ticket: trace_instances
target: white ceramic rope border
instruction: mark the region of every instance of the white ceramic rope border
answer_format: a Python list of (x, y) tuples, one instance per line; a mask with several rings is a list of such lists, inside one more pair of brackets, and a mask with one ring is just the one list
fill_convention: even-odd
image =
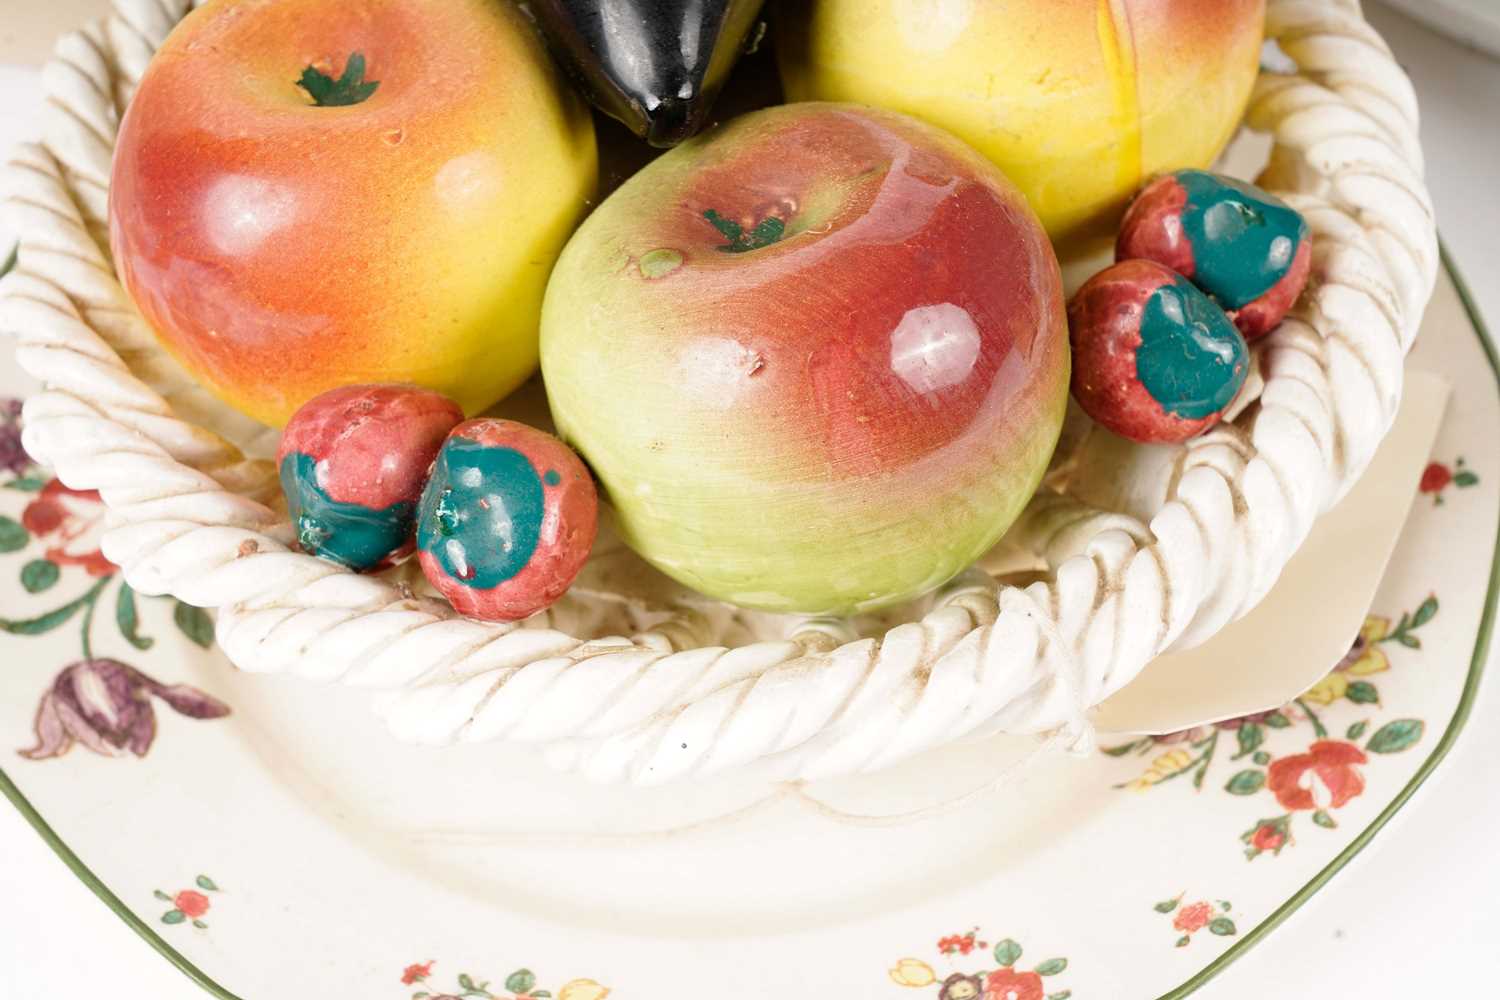
[[(264, 501), (275, 493), (274, 470), (232, 446), (252, 429), (204, 396), (160, 351), (113, 276), (105, 239), (108, 172), (119, 115), (155, 48), (192, 5), (188, 0), (119, 0), (108, 20), (63, 38), (46, 73), (46, 141), (21, 149), (4, 169), (6, 209), (21, 240), (18, 266), (0, 295), (0, 325), (16, 334), (18, 363), (46, 387), (25, 403), (25, 446), (73, 488), (99, 489), (113, 517), (104, 550), (136, 589), (218, 609), (218, 641), (243, 670), (292, 674), (382, 691), (378, 706), (398, 737), (420, 743), (506, 740), (550, 745), (554, 759), (600, 779), (650, 783), (762, 761), (783, 777), (807, 779), (876, 768), (939, 743), (997, 733), (1059, 732), (1079, 747), (1088, 743), (1082, 712), (1129, 681), (1160, 651), (1201, 640), (1255, 606), (1312, 525), (1358, 478), (1393, 419), (1401, 393), (1403, 363), (1435, 279), (1438, 257), (1431, 204), (1422, 183), (1415, 97), (1409, 82), (1352, 0), (1270, 0), (1267, 29), (1297, 71), (1261, 74), (1246, 119), (1276, 143), (1262, 181), (1305, 212), (1316, 241), (1310, 286), (1287, 321), (1256, 349), (1257, 384), (1232, 422), (1177, 449), (1127, 449), (1093, 434), (1079, 448), (1096, 459), (1061, 468), (1009, 536), (1052, 568), (1047, 578), (1018, 590), (973, 569), (943, 590), (922, 619), (861, 640), (831, 621), (791, 628), (791, 639), (718, 646), (734, 612), (704, 606), (657, 623), (583, 594), (521, 627), (476, 623), (386, 580), (358, 576), (289, 548), (289, 527)], [(656, 623), (628, 638), (575, 639), (636, 620)], [(1116, 511), (1088, 506), (1092, 498), (1115, 498)]]

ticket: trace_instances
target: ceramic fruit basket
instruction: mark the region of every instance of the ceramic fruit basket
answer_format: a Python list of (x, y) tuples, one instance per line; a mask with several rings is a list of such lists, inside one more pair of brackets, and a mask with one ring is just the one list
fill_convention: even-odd
[(1262, 69), (1243, 124), (1274, 143), (1259, 182), (1304, 214), (1315, 248), (1308, 288), (1281, 326), (1254, 345), (1250, 379), (1222, 426), (1174, 447), (1128, 445), (1071, 416), (1048, 476), (1004, 541), (1005, 560), (985, 560), (918, 603), (849, 620), (746, 612), (675, 586), (607, 537), (571, 592), (552, 608), (517, 625), (470, 621), (422, 590), (409, 572), (364, 577), (295, 550), (264, 429), (215, 402), (166, 356), (118, 283), (107, 247), (109, 179), (117, 125), (154, 51), (191, 5), (187, 0), (118, 0), (110, 18), (62, 39), (47, 73), (46, 141), (23, 149), (5, 171), (7, 210), (22, 239), (16, 270), (6, 279), (0, 321), (18, 337), (18, 363), (45, 386), (25, 403), (25, 447), (72, 488), (99, 490), (113, 517), (103, 548), (134, 589), (217, 610), (218, 641), (238, 668), (367, 688), (396, 736), (417, 743), (508, 741), (545, 745), (554, 762), (600, 779), (649, 784), (754, 764), (783, 779), (810, 779), (879, 768), (930, 747), (1000, 733), (1045, 734), (1059, 747), (1090, 746), (1089, 710), (1163, 652), (1199, 644), (1260, 602), (1313, 525), (1359, 478), (1392, 422), (1402, 395), (1403, 364), (1434, 284), (1439, 259), (1410, 83), (1352, 0), (1272, 0), (1266, 26), (1287, 65)]

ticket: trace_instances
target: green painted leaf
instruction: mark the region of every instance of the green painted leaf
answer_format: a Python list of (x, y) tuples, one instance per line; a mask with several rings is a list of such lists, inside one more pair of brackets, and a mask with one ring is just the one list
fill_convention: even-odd
[(354, 52), (349, 56), (342, 74), (337, 81), (310, 65), (303, 72), (298, 82), (319, 107), (353, 106), (367, 100), (378, 89), (379, 81), (365, 81), (366, 62), (362, 53)]
[(529, 970), (523, 968), (512, 973), (505, 981), (505, 988), (513, 993), (528, 993), (535, 985), (537, 977)]
[(1379, 702), (1378, 690), (1373, 684), (1363, 681), (1354, 681), (1349, 684), (1344, 695), (1351, 701), (1358, 704), (1375, 704)]
[(1255, 769), (1245, 769), (1233, 775), (1225, 785), (1225, 790), (1236, 795), (1250, 795), (1256, 793), (1265, 785), (1265, 772)]
[(1064, 990), (1059, 992), (1048, 994), (1045, 1000), (1069, 1000), (1072, 996), (1071, 990)]
[(1327, 811), (1322, 809), (1318, 809), (1313, 813), (1312, 820), (1315, 824), (1323, 828), (1332, 829), (1337, 827), (1337, 823)]
[(150, 649), (154, 644), (154, 638), (140, 636), (138, 630), (139, 625), (137, 606), (133, 589), (126, 583), (122, 582), (116, 601), (116, 622), (123, 637), (135, 648), (142, 651)]
[(183, 923), (186, 919), (185, 913), (177, 909), (173, 909), (163, 914), (161, 920), (163, 923), (173, 925)]
[(1461, 488), (1471, 487), (1479, 483), (1479, 477), (1471, 471), (1464, 470), (1456, 473), (1453, 478), (1454, 484)]
[(461, 973), (458, 977), (458, 982), (460, 986), (466, 990), (476, 990), (474, 981), (470, 975), (466, 973)]
[(1043, 962), (1035, 968), (1034, 972), (1043, 977), (1056, 975), (1066, 970), (1068, 963), (1066, 958), (1053, 958)]
[(8, 553), (18, 551), (25, 548), (31, 539), (28, 531), (18, 522), (7, 516), (0, 516), (0, 553)]
[(1264, 724), (1274, 729), (1281, 729), (1289, 727), (1291, 724), (1290, 720), (1283, 714), (1279, 712), (1274, 712), (1264, 720)]
[(166, 901), (170, 901), (172, 897), (160, 890), (154, 890), (153, 895), (157, 898)]
[(1406, 633), (1401, 633), (1397, 638), (1402, 645), (1413, 649), (1421, 649), (1421, 644), (1420, 639), (1416, 636)]
[(0, 620), (0, 629), (13, 634), (28, 635), (39, 635), (50, 631), (66, 623), (79, 609), (89, 602), (86, 596), (69, 603), (52, 611), (28, 620), (16, 621)]
[(1219, 904), (1222, 910), (1226, 912), (1232, 909), (1232, 906), (1230, 902), (1226, 900), (1220, 900)]
[(1231, 936), (1237, 934), (1237, 929), (1233, 921), (1227, 917), (1219, 917), (1212, 920), (1208, 926), (1211, 933), (1220, 936)]
[(192, 922), (194, 927), (201, 929), (206, 929), (208, 925), (203, 921), (195, 918)]
[(412, 1000), (421, 1000), (431, 995), (426, 991), (419, 991), (412, 994)]
[(9, 274), (15, 267), (18, 261), (19, 243), (15, 243), (9, 253), (3, 264), (0, 264), (0, 279)]
[(1350, 741), (1356, 741), (1361, 737), (1368, 727), (1368, 721), (1360, 721), (1350, 726), (1346, 732), (1346, 739)]
[(546, 990), (534, 990), (530, 992), (529, 996), (535, 998), (551, 998), (552, 994)]
[(48, 559), (38, 559), (29, 562), (22, 567), (20, 578), (23, 588), (29, 593), (35, 594), (45, 591), (57, 583), (60, 575), (59, 567)]
[(1399, 719), (1382, 726), (1370, 739), (1365, 748), (1374, 753), (1386, 754), (1404, 751), (1417, 742), (1423, 734), (1426, 725), (1419, 719)]
[(1168, 913), (1173, 911), (1178, 905), (1180, 899), (1165, 900), (1154, 905), (1153, 909), (1159, 913)]
[(1423, 601), (1412, 616), (1411, 628), (1417, 628), (1427, 623), (1435, 616), (1439, 609), (1439, 602), (1434, 594)]
[(198, 875), (195, 880), (196, 884), (201, 888), (210, 891), (220, 891), (216, 883), (206, 875)]
[(14, 479), (4, 484), (4, 488), (20, 492), (38, 492), (47, 484), (47, 479), (27, 476)]
[(1239, 753), (1232, 759), (1237, 759), (1249, 755), (1261, 746), (1264, 740), (1264, 729), (1260, 725), (1253, 723), (1244, 723), (1237, 729), (1237, 739), (1239, 747)]
[(204, 610), (178, 601), (174, 610), (174, 620), (178, 628), (193, 642), (206, 649), (211, 648), (214, 640), (214, 626), (211, 618)]
[(1179, 948), (1187, 946), (1190, 942), (1190, 936), (1184, 935), (1176, 941), (1175, 946)]
[(1272, 758), (1270, 754), (1264, 751), (1257, 751), (1252, 757), (1253, 763), (1263, 766), (1269, 764)]
[(1001, 967), (1013, 967), (1022, 955), (1022, 947), (1015, 941), (1008, 938), (996, 944), (993, 951), (995, 959)]
[(1136, 749), (1141, 744), (1142, 740), (1137, 741), (1113, 747), (1102, 748), (1102, 752), (1111, 757), (1121, 757)]

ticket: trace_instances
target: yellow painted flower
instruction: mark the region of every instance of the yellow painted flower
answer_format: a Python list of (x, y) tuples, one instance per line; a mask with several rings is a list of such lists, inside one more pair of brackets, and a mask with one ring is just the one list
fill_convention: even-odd
[(936, 975), (933, 969), (926, 963), (918, 959), (910, 958), (905, 958), (898, 961), (894, 968), (889, 970), (890, 977), (896, 984), (909, 987), (924, 987), (936, 983)]
[(1308, 702), (1322, 706), (1326, 706), (1343, 697), (1348, 689), (1349, 681), (1345, 673), (1337, 669), (1327, 675), (1302, 694), (1302, 699)]
[(1143, 791), (1185, 768), (1193, 759), (1189, 751), (1179, 748), (1163, 754), (1154, 759), (1146, 772), (1126, 785), (1127, 788), (1138, 791)]
[(1390, 634), (1391, 624), (1389, 618), (1368, 616), (1349, 652), (1327, 675), (1302, 694), (1301, 699), (1323, 707), (1345, 697), (1351, 678), (1368, 676), (1388, 670), (1391, 666), (1388, 657), (1378, 644)]
[(604, 1000), (612, 990), (591, 979), (575, 979), (562, 986), (557, 993), (556, 1000)]
[(1347, 664), (1342, 667), (1348, 673), (1356, 677), (1367, 676), (1385, 671), (1391, 667), (1385, 652), (1377, 645), (1390, 634), (1391, 621), (1387, 618), (1368, 615), (1351, 652), (1352, 660), (1346, 656)]

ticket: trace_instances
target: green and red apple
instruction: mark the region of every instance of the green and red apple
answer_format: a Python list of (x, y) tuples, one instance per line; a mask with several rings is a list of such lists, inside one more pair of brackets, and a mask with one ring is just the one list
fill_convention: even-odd
[(704, 593), (753, 608), (817, 614), (857, 613), (921, 594), (953, 577), (993, 545), (1032, 495), (1056, 443), (1067, 399), (1069, 364), (1064, 301), (1057, 259), (1036, 216), (998, 168), (950, 134), (902, 115), (848, 105), (800, 103), (745, 115), (660, 157), (623, 185), (581, 225), (554, 269), (542, 315), (542, 365), (555, 421), (563, 437), (583, 454), (603, 485), (620, 535), (655, 566)]
[(784, 6), (777, 24), (777, 50), (789, 99), (853, 101), (900, 110), (949, 129), (996, 162), (1026, 195), (1055, 240), (1092, 237), (1114, 227), (1130, 195), (1156, 172), (1209, 165), (1237, 128), (1256, 77), (1264, 28), (1265, 0), (809, 0)]
[(489, 406), (535, 370), (540, 306), (549, 270), (595, 188), (596, 156), (590, 117), (556, 74), (529, 20), (510, 2), (479, 0), (213, 0), (185, 18), (150, 63), (121, 125), (111, 187), (111, 243), (122, 281), (169, 351), (225, 400), (262, 421), (280, 426), (301, 403), (335, 386), (376, 382), (415, 383), (450, 395), (469, 413)]

